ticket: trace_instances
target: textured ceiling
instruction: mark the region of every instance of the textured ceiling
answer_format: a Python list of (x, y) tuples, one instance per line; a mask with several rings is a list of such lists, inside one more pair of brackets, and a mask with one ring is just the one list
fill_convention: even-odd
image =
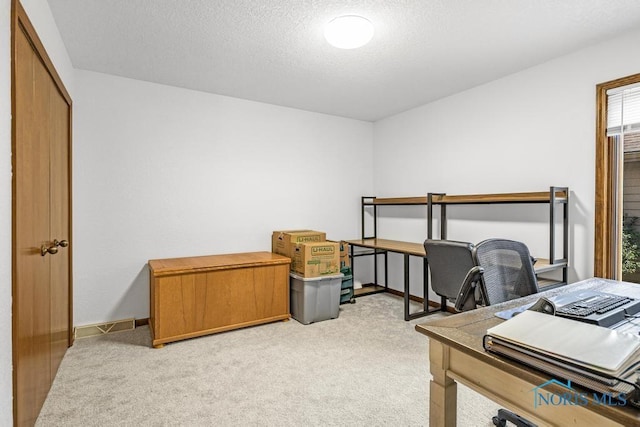
[[(515, 72), (612, 37), (640, 26), (640, 0), (250, 0), (48, 0), (74, 67), (131, 78), (363, 120), (374, 121)], [(375, 26), (375, 36), (367, 46), (353, 50), (341, 50), (328, 45), (323, 36), (323, 25), (333, 18), (345, 14), (359, 14), (369, 19)]]

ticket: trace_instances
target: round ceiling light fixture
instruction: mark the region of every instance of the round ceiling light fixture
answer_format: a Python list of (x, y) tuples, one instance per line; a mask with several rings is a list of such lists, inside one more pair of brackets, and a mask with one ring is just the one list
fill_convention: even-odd
[(355, 15), (346, 15), (335, 18), (326, 25), (324, 34), (327, 41), (332, 45), (338, 48), (345, 49), (354, 49), (365, 45), (373, 38), (374, 30), (372, 23), (365, 18)]

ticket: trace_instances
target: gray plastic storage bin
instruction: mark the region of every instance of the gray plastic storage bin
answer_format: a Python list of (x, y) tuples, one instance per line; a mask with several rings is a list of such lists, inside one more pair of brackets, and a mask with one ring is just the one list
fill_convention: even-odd
[(290, 295), (291, 313), (292, 317), (301, 323), (305, 324), (339, 317), (339, 313), (341, 286), (343, 274), (320, 277), (305, 278), (290, 272)]

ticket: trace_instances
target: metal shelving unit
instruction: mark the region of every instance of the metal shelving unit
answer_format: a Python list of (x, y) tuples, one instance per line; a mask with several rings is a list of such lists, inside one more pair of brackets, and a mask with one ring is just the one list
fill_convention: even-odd
[[(388, 252), (404, 255), (404, 286), (405, 320), (417, 318), (446, 308), (446, 299), (440, 298), (440, 306), (434, 309), (429, 307), (428, 288), (428, 265), (425, 251), (421, 244), (389, 240), (378, 238), (377, 226), (378, 210), (380, 206), (412, 206), (421, 205), (427, 207), (428, 239), (433, 237), (434, 206), (440, 206), (440, 238), (447, 239), (447, 205), (519, 204), (549, 204), (549, 258), (537, 258), (534, 268), (538, 277), (539, 286), (543, 289), (550, 289), (567, 283), (569, 218), (568, 214), (569, 192), (568, 187), (552, 187), (548, 191), (512, 193), (456, 195), (448, 195), (444, 193), (430, 193), (426, 196), (380, 198), (372, 196), (362, 196), (361, 201), (361, 240), (347, 240), (351, 246), (352, 270), (355, 271), (353, 262), (356, 257), (373, 256), (374, 262), (374, 284), (355, 292), (357, 297), (373, 293), (388, 292)], [(423, 309), (415, 313), (409, 313), (409, 260), (411, 256), (422, 258), (424, 269), (424, 292)], [(556, 255), (556, 242), (558, 237), (556, 231), (556, 217), (560, 209), (562, 216), (562, 256)], [(384, 256), (384, 286), (380, 286), (378, 278), (379, 255)], [(373, 209), (372, 216), (373, 225), (372, 230), (367, 231), (365, 220), (367, 209)], [(543, 278), (542, 274), (561, 270), (562, 279)], [(362, 249), (358, 252), (354, 251), (355, 246)]]
[[(569, 216), (568, 212), (570, 188), (551, 186), (549, 191), (539, 192), (457, 195), (448, 195), (444, 193), (427, 193), (428, 238), (432, 238), (433, 232), (433, 206), (440, 206), (440, 238), (446, 239), (447, 233), (447, 205), (514, 204), (549, 204), (549, 259), (538, 258), (534, 266), (537, 275), (553, 271), (562, 270), (562, 281), (539, 277), (539, 284), (541, 288), (547, 289), (567, 284)], [(562, 215), (562, 255), (557, 257), (556, 248), (556, 242), (558, 237), (556, 231), (556, 217), (560, 208)]]

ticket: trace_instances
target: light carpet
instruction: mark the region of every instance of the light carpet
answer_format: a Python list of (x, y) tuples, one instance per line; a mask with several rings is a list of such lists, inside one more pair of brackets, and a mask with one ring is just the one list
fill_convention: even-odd
[[(148, 327), (79, 340), (67, 352), (37, 422), (37, 426), (386, 426), (428, 426), (429, 392), (428, 339), (414, 330), (415, 324), (427, 322), (429, 317), (404, 322), (402, 299), (389, 294), (377, 294), (356, 299), (358, 303), (341, 305), (338, 318), (304, 325), (294, 320), (252, 327), (169, 344), (161, 349), (152, 349)], [(458, 426), (492, 426), (491, 418), (500, 406), (459, 384), (458, 389)]]

